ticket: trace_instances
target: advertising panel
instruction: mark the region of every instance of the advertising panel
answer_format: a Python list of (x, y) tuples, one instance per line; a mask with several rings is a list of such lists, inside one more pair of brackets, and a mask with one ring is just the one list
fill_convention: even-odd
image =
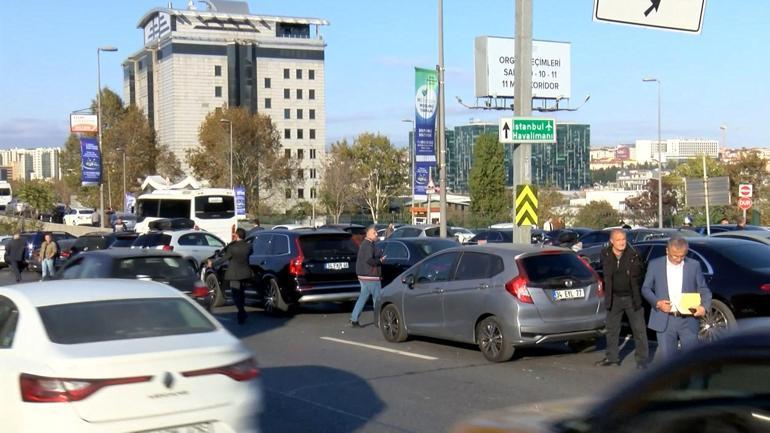
[(246, 219), (247, 208), (246, 205), (246, 192), (244, 186), (237, 186), (234, 188), (235, 204), (235, 211), (237, 219)]
[(83, 186), (88, 186), (99, 185), (101, 182), (101, 158), (98, 140), (92, 137), (80, 137), (81, 151), (81, 159), (82, 173), (81, 182)]
[(98, 126), (97, 115), (93, 114), (70, 114), (70, 123), (71, 133), (98, 133)]
[(415, 151), (413, 196), (415, 200), (427, 200), (426, 192), (431, 168), (436, 165), (435, 136), (435, 130), (438, 93), (438, 84), (437, 71), (430, 69), (415, 68), (415, 130), (414, 139)]
[(629, 160), (630, 158), (630, 151), (629, 147), (625, 146), (619, 146), (615, 151), (615, 159), (622, 160)]

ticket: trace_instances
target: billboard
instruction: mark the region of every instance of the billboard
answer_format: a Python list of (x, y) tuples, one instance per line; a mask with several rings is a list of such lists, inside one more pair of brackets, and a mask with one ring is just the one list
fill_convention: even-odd
[(414, 167), (413, 199), (418, 200), (427, 200), (426, 188), (429, 180), (431, 167), (436, 165), (435, 137), (438, 94), (438, 83), (437, 72), (432, 69), (415, 68), (415, 102)]
[[(474, 56), (475, 60), (476, 97), (514, 97), (514, 66), (515, 40), (511, 38), (480, 36), (475, 38)], [(558, 42), (533, 40), (532, 55), (532, 90), (533, 98), (545, 98), (549, 99), (564, 98), (571, 98), (571, 45), (567, 42)]]
[(98, 124), (97, 115), (93, 114), (70, 114), (70, 123), (71, 133), (98, 133)]
[(101, 182), (101, 158), (98, 140), (92, 137), (80, 137), (81, 151), (81, 163), (82, 173), (81, 182), (82, 186), (90, 186), (99, 185)]
[(235, 204), (235, 211), (237, 219), (246, 219), (247, 208), (246, 203), (246, 192), (244, 186), (237, 186), (234, 188)]
[(625, 146), (619, 146), (615, 151), (615, 159), (622, 160), (629, 160), (630, 158), (630, 151), (629, 147)]

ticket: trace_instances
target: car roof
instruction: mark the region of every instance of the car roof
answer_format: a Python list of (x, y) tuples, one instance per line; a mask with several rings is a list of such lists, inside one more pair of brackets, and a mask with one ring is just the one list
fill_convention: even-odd
[(191, 233), (202, 233), (215, 235), (212, 233), (202, 229), (181, 229), (175, 230), (172, 229), (168, 230), (151, 230), (139, 235), (156, 234), (166, 234), (174, 236), (174, 235), (179, 236)]
[(112, 258), (148, 257), (183, 257), (179, 254), (171, 251), (165, 251), (157, 249), (144, 249), (118, 248), (112, 249), (111, 247), (106, 249), (87, 251), (79, 254), (79, 256), (86, 257), (94, 255), (111, 257)]
[(165, 284), (145, 281), (121, 279), (88, 279), (86, 285), (83, 280), (74, 279), (72, 280), (55, 280), (0, 287), (0, 295), (7, 295), (12, 298), (25, 298), (36, 307), (62, 304), (122, 299), (157, 298), (184, 297), (179, 291)]
[(468, 251), (491, 252), (503, 254), (512, 254), (516, 255), (525, 254), (547, 252), (563, 252), (572, 253), (574, 252), (570, 249), (552, 246), (541, 246), (532, 244), (512, 243), (489, 243), (481, 245), (471, 245), (459, 246), (450, 250), (463, 251)]

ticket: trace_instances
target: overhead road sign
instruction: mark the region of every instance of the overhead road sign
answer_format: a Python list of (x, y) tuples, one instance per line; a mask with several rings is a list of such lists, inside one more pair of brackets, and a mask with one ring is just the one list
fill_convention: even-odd
[(752, 198), (748, 197), (739, 197), (738, 200), (738, 205), (741, 210), (746, 211), (752, 207), (753, 203)]
[(531, 185), (525, 184), (523, 185), (518, 185), (517, 187), (515, 203), (515, 221), (517, 226), (528, 225), (538, 225), (538, 218), (537, 214), (538, 208), (537, 189)]
[(738, 196), (741, 198), (751, 198), (753, 195), (753, 185), (751, 184), (739, 184), (738, 192)]
[(499, 142), (504, 143), (545, 143), (549, 144), (556, 143), (556, 124), (555, 119), (551, 118), (529, 117), (520, 117), (510, 118), (500, 118), (499, 129)]
[(648, 27), (681, 32), (700, 34), (707, 0), (594, 0), (594, 21), (602, 21), (628, 25)]

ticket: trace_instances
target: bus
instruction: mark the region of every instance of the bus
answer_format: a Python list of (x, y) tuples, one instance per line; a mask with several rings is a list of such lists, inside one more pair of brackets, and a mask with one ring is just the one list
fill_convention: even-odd
[(0, 181), (0, 210), (5, 210), (12, 199), (12, 189), (10, 184), (6, 181)]
[(230, 241), (237, 226), (234, 191), (230, 189), (210, 188), (202, 188), (192, 190), (162, 189), (140, 195), (137, 199), (135, 211), (137, 219), (136, 228), (137, 233), (147, 232), (149, 228), (148, 224), (155, 220), (165, 218), (187, 218), (193, 221), (197, 228), (213, 233), (226, 242)]

